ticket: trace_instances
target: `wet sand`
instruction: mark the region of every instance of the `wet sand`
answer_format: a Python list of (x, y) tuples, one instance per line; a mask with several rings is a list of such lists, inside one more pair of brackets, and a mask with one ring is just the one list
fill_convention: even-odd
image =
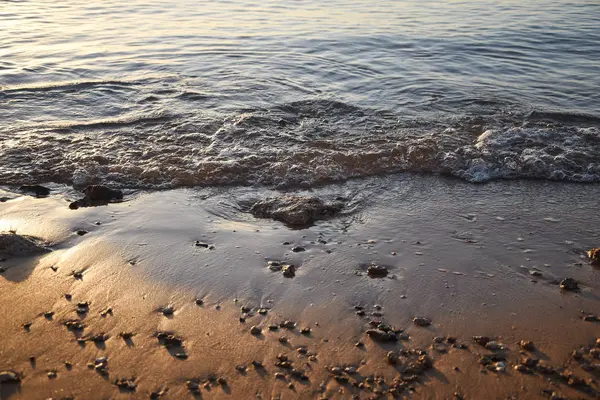
[[(591, 350), (600, 334), (600, 322), (585, 321), (582, 316), (600, 313), (600, 269), (588, 263), (584, 251), (600, 245), (598, 205), (600, 186), (539, 182), (500, 182), (477, 186), (443, 178), (403, 175), (349, 182), (297, 193), (348, 200), (346, 213), (306, 229), (292, 230), (279, 222), (254, 218), (246, 212), (249, 204), (277, 192), (254, 188), (187, 189), (148, 193), (128, 193), (123, 203), (70, 211), (67, 200), (75, 195), (65, 187), (56, 187), (51, 197), (40, 199), (0, 191), (9, 200), (0, 204), (0, 231), (39, 237), (53, 249), (49, 254), (6, 259), (0, 279), (0, 371), (14, 371), (22, 377), (19, 384), (0, 384), (1, 399), (92, 398), (149, 398), (153, 392), (163, 398), (342, 398), (399, 397), (431, 399), (551, 398), (552, 393), (569, 398), (598, 398), (598, 354)], [(378, 320), (396, 330), (397, 343), (380, 343), (365, 334)], [(268, 268), (268, 260), (296, 265), (293, 279)], [(489, 350), (472, 341), (478, 334), (505, 345), (505, 350)], [(525, 373), (514, 369), (526, 356), (554, 369), (533, 367)], [(167, 347), (156, 336), (163, 331), (182, 339), (182, 346)], [(374, 263), (389, 269), (386, 278), (370, 278), (366, 270)], [(561, 291), (559, 282), (568, 276), (579, 282), (579, 292)], [(82, 321), (83, 331), (69, 331), (65, 325), (66, 320)], [(536, 350), (526, 352), (517, 344), (520, 340), (533, 341)], [(293, 328), (268, 329), (287, 320), (295, 323)], [(429, 327), (414, 324), (415, 316), (431, 320)], [(133, 382), (132, 387), (114, 385), (119, 378)], [(582, 361), (571, 352), (586, 346)], [(569, 380), (562, 368), (585, 381)], [(79, 302), (90, 302), (86, 309), (77, 311)], [(119, 336), (120, 332), (134, 333), (129, 340)], [(260, 327), (261, 334), (252, 335), (252, 327)], [(496, 355), (492, 363), (481, 358)]]

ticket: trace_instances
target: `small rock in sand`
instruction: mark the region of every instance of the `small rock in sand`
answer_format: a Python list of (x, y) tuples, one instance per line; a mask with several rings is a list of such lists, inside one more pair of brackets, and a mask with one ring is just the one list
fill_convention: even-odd
[(377, 329), (370, 329), (366, 331), (366, 333), (372, 340), (379, 342), (394, 342), (398, 341), (398, 338), (395, 333), (391, 332), (387, 332)]
[(427, 319), (429, 318), (421, 317), (415, 317), (413, 320), (414, 324), (421, 327), (427, 327), (431, 325), (431, 320)]
[(287, 329), (294, 329), (296, 325), (295, 322), (287, 320), (286, 320), (280, 324), (281, 327)]
[(286, 378), (285, 374), (278, 372), (274, 374), (275, 379), (284, 380), (285, 382)]
[(91, 185), (86, 188), (84, 192), (84, 197), (69, 204), (69, 209), (77, 209), (81, 207), (91, 207), (105, 205), (115, 202), (120, 202), (123, 198), (123, 193), (119, 190), (112, 189), (105, 186), (97, 185)]
[(341, 211), (344, 206), (342, 202), (325, 202), (319, 198), (313, 197), (293, 195), (280, 196), (282, 197), (269, 198), (257, 202), (251, 207), (250, 211), (256, 218), (270, 218), (284, 223), (291, 226), (307, 226), (311, 225), (318, 220), (330, 218), (334, 216)]
[(83, 278), (83, 272), (81, 271), (72, 271), (72, 275), (75, 279), (80, 280)]
[(256, 336), (261, 334), (262, 332), (261, 328), (256, 326), (252, 326), (250, 330), (250, 332), (251, 334)]
[(166, 316), (172, 316), (174, 313), (174, 308), (171, 306), (164, 306), (166, 307), (161, 307), (160, 310), (161, 313)]
[(194, 381), (187, 381), (186, 384), (186, 386), (190, 392), (195, 393), (199, 392), (200, 390), (200, 388), (198, 382)]
[(387, 353), (386, 358), (388, 362), (388, 363), (394, 365), (398, 363), (399, 359), (398, 355), (395, 352), (391, 351)]
[(123, 340), (128, 341), (126, 340), (131, 340), (135, 334), (131, 332), (120, 332), (119, 335)]
[(34, 195), (36, 197), (45, 197), (49, 195), (50, 193), (50, 189), (40, 185), (24, 185), (20, 187), (19, 186), (19, 191), (25, 193)]
[(520, 364), (514, 366), (514, 370), (516, 371), (524, 374), (529, 373), (532, 371), (524, 365)]
[(121, 390), (125, 391), (132, 392), (136, 390), (137, 386), (134, 381), (136, 380), (133, 378), (129, 379), (121, 378), (115, 381), (115, 385)]
[(90, 336), (90, 340), (98, 344), (103, 343), (107, 340), (109, 339), (109, 335), (102, 333), (98, 334), (97, 334)]
[(483, 336), (473, 336), (473, 338), (474, 342), (481, 346), (485, 347), (491, 340), (489, 337)]
[(267, 264), (268, 268), (272, 271), (276, 272), (281, 270), (283, 267), (280, 261), (269, 261)]
[(495, 341), (488, 341), (490, 342), (486, 343), (485, 348), (492, 351), (499, 351), (507, 349), (505, 348), (507, 347), (503, 344), (499, 342)]
[(300, 246), (296, 246), (292, 248), (292, 252), (303, 252), (307, 250), (304, 247)]
[(600, 317), (596, 315), (592, 314), (587, 314), (582, 317), (582, 320), (586, 322), (600, 322)]
[(80, 331), (84, 329), (84, 324), (79, 320), (68, 320), (64, 322), (64, 324), (68, 330), (73, 331)]
[(588, 259), (589, 257), (591, 263), (594, 264), (600, 264), (600, 248), (595, 248), (588, 251), (587, 250)]
[(535, 346), (533, 342), (531, 341), (522, 340), (517, 344), (524, 350), (529, 351), (533, 351), (535, 350)]
[(284, 265), (282, 270), (283, 274), (284, 277), (289, 278), (293, 278), (295, 275), (295, 269), (294, 265), (290, 265), (292, 264), (288, 265)]
[(180, 338), (172, 334), (165, 332), (159, 332), (156, 336), (159, 341), (159, 343), (164, 345), (165, 347), (170, 348), (175, 347), (179, 347), (183, 346), (183, 339)]
[(22, 380), (21, 379), (20, 375), (15, 372), (11, 371), (3, 371), (1, 372), (0, 373), (0, 384), (17, 383), (18, 383)]
[(374, 278), (382, 278), (387, 276), (388, 274), (388, 270), (386, 267), (375, 265), (370, 265), (367, 270), (367, 273), (369, 277)]
[(574, 291), (578, 290), (578, 283), (575, 279), (569, 278), (564, 278), (560, 283), (560, 287), (562, 290), (569, 291)]

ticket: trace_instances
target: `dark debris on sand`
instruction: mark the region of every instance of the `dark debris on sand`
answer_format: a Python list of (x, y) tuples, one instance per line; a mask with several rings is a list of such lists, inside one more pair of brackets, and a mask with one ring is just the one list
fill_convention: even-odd
[(282, 222), (289, 226), (296, 227), (306, 227), (312, 225), (317, 221), (334, 217), (337, 214), (343, 209), (344, 205), (343, 201), (326, 202), (316, 197), (309, 196), (289, 195), (269, 198), (256, 202), (249, 211), (257, 218), (267, 218)]
[(97, 185), (91, 185), (86, 188), (84, 192), (84, 197), (69, 204), (69, 208), (73, 209), (77, 209), (81, 207), (90, 207), (106, 205), (110, 203), (119, 202), (123, 200), (123, 192), (119, 190), (109, 188), (105, 186)]

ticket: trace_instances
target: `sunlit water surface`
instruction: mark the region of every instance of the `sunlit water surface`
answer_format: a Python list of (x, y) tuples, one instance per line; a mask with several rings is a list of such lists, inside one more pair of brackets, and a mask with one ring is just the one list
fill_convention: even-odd
[(357, 177), (407, 171), (449, 174), (475, 183), (502, 178), (531, 178), (585, 182), (600, 182), (600, 4), (596, 1), (531, 0), (527, 1), (410, 1), (406, 0), (258, 1), (79, 1), (0, 1), (0, 184), (53, 181), (81, 185), (99, 181), (127, 187), (165, 188), (184, 185), (263, 184), (277, 186), (306, 186)]

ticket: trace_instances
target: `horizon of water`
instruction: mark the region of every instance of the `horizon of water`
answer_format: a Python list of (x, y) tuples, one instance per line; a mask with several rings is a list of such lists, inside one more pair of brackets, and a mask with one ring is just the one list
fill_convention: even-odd
[(526, 2), (489, 0), (422, 2), (404, 0), (373, 2), (364, 0), (304, 1), (220, 1), (203, 4), (189, 0), (154, 2), (145, 0), (88, 2), (69, 0), (62, 2), (26, 1), (0, 2), (0, 184), (56, 182), (78, 185), (101, 182), (124, 187), (168, 188), (182, 186), (232, 185), (306, 186), (361, 177), (408, 171), (451, 175), (472, 182), (521, 178), (600, 183), (600, 3), (589, 1), (534, 0)]

